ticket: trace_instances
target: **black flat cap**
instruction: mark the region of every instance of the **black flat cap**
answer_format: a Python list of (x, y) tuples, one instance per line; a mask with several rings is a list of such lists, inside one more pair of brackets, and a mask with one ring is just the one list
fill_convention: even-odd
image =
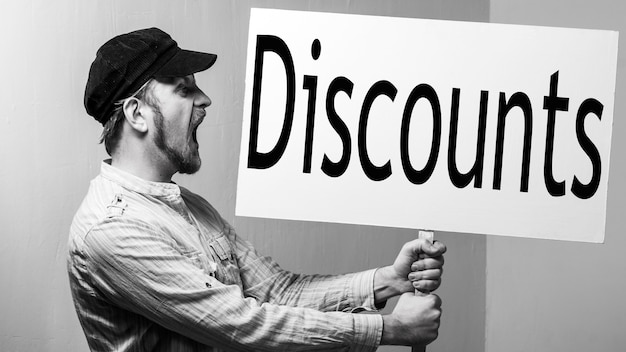
[(175, 41), (168, 34), (157, 28), (147, 28), (116, 36), (100, 47), (91, 66), (85, 91), (84, 104), (88, 114), (104, 125), (112, 115), (115, 102), (128, 97), (144, 85), (150, 78), (167, 77), (181, 77), (205, 70), (212, 66), (218, 56), (214, 54), (192, 51), (180, 49)]

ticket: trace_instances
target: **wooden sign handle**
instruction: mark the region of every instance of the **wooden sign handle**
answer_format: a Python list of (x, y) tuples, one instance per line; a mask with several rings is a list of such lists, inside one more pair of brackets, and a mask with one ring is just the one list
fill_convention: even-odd
[[(434, 241), (434, 233), (433, 231), (423, 230), (419, 230), (418, 237), (420, 239), (424, 239), (429, 241), (432, 242)], [(424, 345), (415, 345), (417, 346), (412, 346), (412, 352), (426, 352), (426, 346)], [(431, 293), (427, 291), (418, 291), (416, 288), (415, 293), (415, 295), (427, 295)], [(420, 254), (420, 259), (421, 259), (425, 256), (424, 254)]]

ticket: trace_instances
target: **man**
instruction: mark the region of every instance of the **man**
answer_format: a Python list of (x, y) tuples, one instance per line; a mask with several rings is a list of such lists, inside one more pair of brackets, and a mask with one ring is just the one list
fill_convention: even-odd
[[(117, 36), (101, 46), (91, 67), (85, 93), (86, 111), (104, 126), (103, 140), (111, 159), (102, 163), (100, 175), (92, 181), (88, 193), (76, 214), (70, 232), (68, 266), (71, 288), (78, 316), (92, 351), (204, 351), (227, 350), (375, 350), (379, 344), (427, 344), (436, 338), (441, 311), (439, 298), (435, 295), (416, 297), (412, 290), (433, 291), (440, 285), (445, 245), (417, 240), (404, 245), (393, 265), (359, 273), (329, 276), (294, 274), (283, 270), (269, 258), (260, 256), (249, 243), (243, 240), (205, 199), (170, 181), (175, 172), (192, 173), (200, 168), (196, 131), (212, 101), (196, 85), (194, 74), (209, 68), (216, 60), (216, 55), (182, 50), (169, 35), (155, 27)], [(389, 298), (403, 294), (392, 314), (382, 316), (374, 312)], [(420, 253), (430, 257), (418, 260)]]

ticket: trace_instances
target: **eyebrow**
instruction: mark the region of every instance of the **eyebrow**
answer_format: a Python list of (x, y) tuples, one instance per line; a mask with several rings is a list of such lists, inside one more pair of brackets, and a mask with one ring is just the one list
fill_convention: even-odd
[(178, 83), (175, 88), (175, 91), (177, 91), (187, 86), (188, 85), (195, 85), (196, 83), (195, 78), (192, 74), (191, 76), (180, 77), (180, 81)]

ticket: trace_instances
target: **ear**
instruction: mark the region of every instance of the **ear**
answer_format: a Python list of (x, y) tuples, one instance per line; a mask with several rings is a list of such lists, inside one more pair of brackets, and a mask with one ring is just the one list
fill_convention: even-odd
[(132, 97), (125, 100), (123, 104), (123, 109), (126, 120), (131, 126), (134, 129), (139, 132), (144, 133), (148, 131), (148, 125), (145, 117), (141, 111), (141, 102), (136, 98)]

